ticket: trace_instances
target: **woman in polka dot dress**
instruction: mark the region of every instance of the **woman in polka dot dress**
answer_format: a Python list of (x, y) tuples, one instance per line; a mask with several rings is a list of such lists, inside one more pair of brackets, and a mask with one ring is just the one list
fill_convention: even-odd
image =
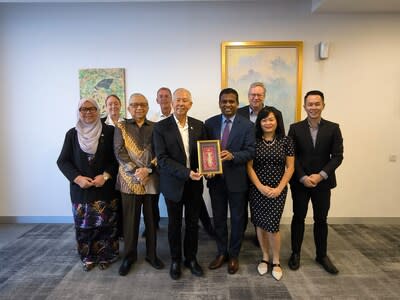
[(262, 259), (257, 268), (260, 275), (267, 274), (270, 263), (269, 251), (271, 250), (272, 254), (272, 275), (276, 280), (280, 280), (283, 274), (280, 264), (280, 239), (279, 226), (287, 194), (287, 185), (294, 171), (294, 148), (292, 140), (286, 136), (283, 129), (279, 124), (283, 124), (280, 115), (274, 107), (265, 107), (259, 113), (256, 122), (256, 154), (254, 160), (248, 162), (247, 167), (247, 172), (252, 183), (250, 189), (249, 199), (253, 224), (256, 226), (258, 238), (263, 255)]

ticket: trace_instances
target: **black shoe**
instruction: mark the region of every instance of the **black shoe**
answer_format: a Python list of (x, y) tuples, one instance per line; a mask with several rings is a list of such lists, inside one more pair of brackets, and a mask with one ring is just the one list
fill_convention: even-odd
[(288, 265), (291, 270), (295, 270), (299, 269), (300, 265), (300, 255), (298, 253), (294, 253), (293, 251), (289, 260)]
[(129, 258), (124, 258), (122, 263), (119, 269), (119, 275), (122, 276), (126, 276), (128, 274), (133, 263), (134, 262), (133, 259)]
[(164, 267), (164, 263), (157, 257), (156, 256), (154, 260), (152, 260), (148, 257), (145, 258), (145, 259), (150, 265), (156, 269), (163, 269)]
[(173, 261), (171, 264), (170, 269), (170, 277), (174, 280), (178, 280), (180, 278), (181, 274), (181, 269), (180, 262)]
[(328, 273), (333, 274), (338, 274), (339, 271), (338, 270), (330, 260), (328, 256), (327, 256), (320, 258), (321, 257), (317, 257), (316, 260), (318, 263), (322, 265), (322, 266)]
[(185, 260), (184, 263), (185, 267), (189, 268), (192, 274), (196, 276), (203, 276), (203, 271), (201, 267), (197, 262), (195, 259), (190, 261)]

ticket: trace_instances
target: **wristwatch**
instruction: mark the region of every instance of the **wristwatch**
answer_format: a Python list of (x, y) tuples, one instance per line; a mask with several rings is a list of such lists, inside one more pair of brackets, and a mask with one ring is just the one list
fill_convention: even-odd
[(150, 174), (152, 173), (152, 169), (150, 168), (146, 168), (149, 175)]
[(107, 181), (109, 178), (110, 180), (110, 175), (106, 172), (104, 172), (103, 175), (104, 180)]

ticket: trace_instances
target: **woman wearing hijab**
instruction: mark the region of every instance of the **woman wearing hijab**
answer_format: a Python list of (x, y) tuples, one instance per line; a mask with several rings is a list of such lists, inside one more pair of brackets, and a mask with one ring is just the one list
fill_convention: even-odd
[(113, 262), (117, 260), (119, 252), (119, 247), (117, 231), (117, 213), (118, 209), (117, 198), (114, 188), (118, 165), (113, 152), (113, 141), (114, 127), (103, 124), (100, 120), (99, 107), (93, 99), (83, 99), (79, 101), (78, 112), (78, 120), (76, 126), (66, 133), (64, 144), (57, 163), (60, 170), (70, 182), (70, 193), (76, 233), (77, 249), (83, 264), (83, 271), (89, 271), (98, 265), (100, 269), (105, 269)]

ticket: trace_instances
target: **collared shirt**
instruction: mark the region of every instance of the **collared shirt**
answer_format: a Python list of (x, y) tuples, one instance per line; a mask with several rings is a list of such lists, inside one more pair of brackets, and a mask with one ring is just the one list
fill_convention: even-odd
[(129, 194), (154, 194), (158, 193), (158, 174), (153, 172), (149, 176), (149, 181), (143, 186), (134, 175), (136, 169), (144, 167), (154, 169), (155, 165), (155, 156), (152, 150), (152, 134), (154, 123), (146, 119), (140, 127), (134, 119), (128, 119), (117, 124), (114, 135), (114, 148), (116, 157), (120, 165), (117, 181), (117, 187), (121, 192)]
[[(116, 127), (115, 126), (115, 125), (113, 121), (110, 116), (111, 115), (107, 115), (107, 117), (105, 121), (105, 124), (112, 126)], [(124, 120), (123, 118), (119, 117), (118, 122), (120, 122)]]
[[(315, 148), (317, 135), (319, 130), (320, 122), (320, 120), (318, 123), (316, 127), (312, 127), (311, 123), (307, 119), (308, 123), (310, 132), (311, 135), (314, 148)], [(324, 171), (322, 169), (319, 173), (325, 180), (328, 178), (328, 174)], [(304, 182), (306, 176), (303, 176), (300, 180), (301, 183), (305, 183)]]
[(320, 122), (320, 120), (318, 123), (316, 127), (312, 127), (311, 123), (308, 121), (309, 128), (313, 143), (314, 148), (315, 148), (316, 140), (319, 128)]
[(249, 118), (251, 122), (255, 124), (255, 123), (257, 119), (258, 114), (250, 107), (252, 106), (249, 106)]
[(182, 140), (183, 143), (186, 156), (186, 167), (190, 169), (190, 161), (189, 142), (189, 133), (188, 118), (186, 117), (185, 125), (183, 126), (181, 126), (181, 125), (177, 118), (176, 118), (174, 114), (173, 116), (177, 124)]
[(226, 126), (230, 126), (230, 129), (232, 129), (232, 125), (234, 121), (235, 117), (235, 115), (229, 118), (229, 120), (232, 122), (229, 124), (224, 121), (228, 119), (228, 118), (223, 115), (222, 116), (221, 128), (221, 132), (220, 135), (222, 140), (222, 137), (224, 130)]
[(159, 121), (163, 120), (167, 118), (172, 114), (173, 114), (173, 112), (171, 109), (171, 113), (168, 115), (164, 115), (160, 110), (159, 114), (159, 118), (158, 121)]

